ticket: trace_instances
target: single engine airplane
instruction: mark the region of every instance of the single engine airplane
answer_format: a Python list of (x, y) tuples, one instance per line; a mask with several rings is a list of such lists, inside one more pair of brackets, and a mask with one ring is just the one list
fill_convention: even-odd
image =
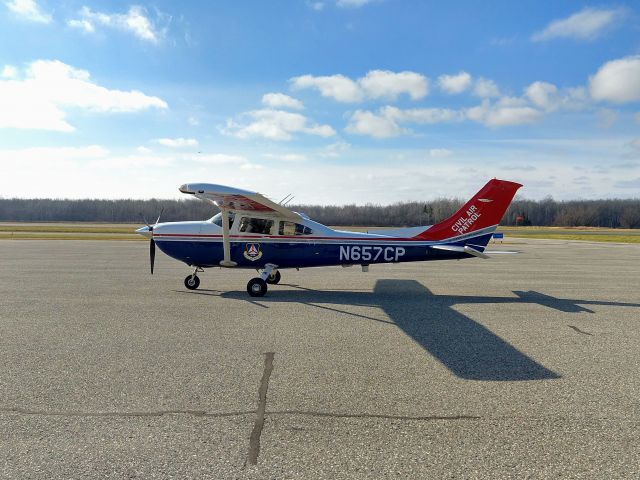
[(220, 213), (205, 221), (174, 222), (158, 223), (139, 228), (136, 232), (150, 239), (150, 266), (153, 275), (156, 245), (167, 255), (183, 262), (195, 270), (184, 279), (185, 288), (198, 289), (200, 282), (197, 274), (212, 267), (257, 269), (260, 275), (247, 283), (247, 292), (254, 297), (264, 296), (269, 284), (277, 284), (281, 278), (281, 269), (340, 265), (344, 266), (361, 265), (364, 272), (372, 264), (474, 258), (488, 258), (485, 248), (521, 184), (493, 178), (470, 200), (452, 216), (434, 225), (394, 229), (370, 230), (366, 233), (336, 230), (311, 220), (305, 214), (292, 211), (258, 193), (221, 185), (198, 183), (181, 185), (180, 191), (213, 204), (220, 209)]

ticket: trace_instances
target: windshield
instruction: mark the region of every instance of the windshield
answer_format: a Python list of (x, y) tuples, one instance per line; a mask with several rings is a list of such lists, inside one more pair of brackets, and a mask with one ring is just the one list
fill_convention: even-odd
[[(210, 219), (209, 218), (209, 222), (213, 223), (221, 227), (222, 227), (222, 213), (218, 213)], [(232, 226), (235, 218), (235, 214), (233, 213), (229, 213), (229, 229)]]

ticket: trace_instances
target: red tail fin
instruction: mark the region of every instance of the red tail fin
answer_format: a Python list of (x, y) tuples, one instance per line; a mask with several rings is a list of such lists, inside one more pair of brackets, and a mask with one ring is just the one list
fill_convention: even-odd
[(465, 234), (496, 225), (499, 223), (517, 191), (523, 185), (505, 180), (492, 179), (469, 201), (452, 216), (445, 220), (430, 227), (426, 230), (413, 238), (421, 240), (443, 240)]

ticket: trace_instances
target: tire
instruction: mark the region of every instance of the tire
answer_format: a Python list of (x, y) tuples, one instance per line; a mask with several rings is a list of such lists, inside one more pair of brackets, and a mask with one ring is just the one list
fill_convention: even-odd
[(190, 290), (194, 290), (198, 288), (200, 284), (200, 281), (198, 276), (194, 276), (190, 275), (185, 278), (184, 283), (185, 287)]
[(258, 277), (250, 280), (247, 285), (247, 291), (251, 297), (261, 297), (265, 295), (267, 291), (268, 287), (267, 286), (267, 282)]
[(266, 282), (269, 284), (277, 284), (280, 282), (281, 278), (281, 276), (280, 271), (276, 270), (275, 274), (273, 274), (268, 277), (267, 276)]

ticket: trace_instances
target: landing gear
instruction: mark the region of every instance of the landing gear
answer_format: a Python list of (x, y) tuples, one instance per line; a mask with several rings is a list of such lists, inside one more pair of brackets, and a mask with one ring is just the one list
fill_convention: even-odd
[(197, 275), (198, 272), (204, 272), (203, 268), (197, 267), (194, 270), (193, 274), (190, 275), (185, 278), (184, 283), (185, 287), (190, 290), (194, 290), (198, 288), (200, 284), (200, 281), (198, 276)]
[(277, 284), (281, 281), (281, 276), (280, 272), (276, 270), (276, 271), (271, 274), (267, 277), (266, 282), (269, 284)]
[(268, 287), (267, 286), (267, 282), (261, 278), (257, 277), (250, 280), (247, 285), (247, 291), (251, 297), (260, 297), (264, 296), (267, 291)]
[(268, 288), (267, 284), (276, 284), (280, 281), (281, 277), (276, 265), (272, 264), (266, 264), (264, 269), (260, 273), (260, 277), (257, 277), (250, 280), (247, 285), (247, 292), (253, 297), (261, 297), (265, 295)]
[(194, 274), (186, 277), (184, 281), (184, 284), (187, 289), (194, 290), (198, 288), (200, 284), (200, 282), (199, 277)]

